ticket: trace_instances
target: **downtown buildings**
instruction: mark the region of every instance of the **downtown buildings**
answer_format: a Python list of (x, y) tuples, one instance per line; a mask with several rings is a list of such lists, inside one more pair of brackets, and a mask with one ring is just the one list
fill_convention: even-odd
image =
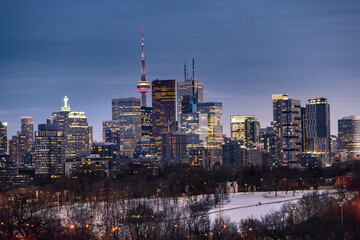
[[(92, 128), (88, 126), (86, 114), (82, 112), (71, 111), (67, 97), (61, 111), (52, 113), (52, 121), (40, 125), (35, 133), (35, 142), (33, 121), (31, 117), (21, 117), (21, 131), (7, 142), (6, 124), (0, 123), (0, 154), (10, 152), (11, 160), (19, 165), (28, 164), (36, 166), (38, 174), (57, 176), (62, 175), (65, 161), (80, 163), (68, 165), (74, 168), (80, 168), (84, 159), (90, 154), (112, 158), (110, 167), (129, 162), (154, 162), (156, 166), (160, 163), (167, 165), (186, 164), (200, 166), (207, 169), (224, 164), (240, 167), (258, 166), (260, 168), (274, 168), (281, 167), (300, 168), (310, 166), (330, 166), (332, 162), (332, 153), (331, 146), (336, 146), (336, 137), (331, 140), (330, 129), (330, 108), (326, 98), (309, 99), (305, 107), (301, 106), (300, 100), (294, 99), (285, 94), (272, 95), (273, 119), (272, 126), (260, 129), (260, 123), (252, 114), (244, 115), (236, 108), (230, 119), (231, 138), (227, 138), (223, 132), (223, 106), (221, 102), (205, 102), (204, 83), (195, 78), (194, 59), (192, 70), (192, 77), (189, 78), (185, 68), (184, 80), (178, 82), (174, 79), (164, 80), (156, 79), (149, 83), (146, 78), (145, 70), (144, 36), (142, 32), (141, 49), (141, 76), (135, 87), (140, 97), (125, 97), (112, 99), (111, 104), (112, 119), (103, 122), (103, 130), (102, 143), (92, 143)], [(339, 122), (339, 150), (347, 153), (350, 158), (357, 157), (357, 119), (344, 119)], [(147, 96), (151, 91), (151, 106), (148, 106)], [(79, 172), (80, 170), (69, 170), (69, 172)], [(98, 158), (93, 156), (91, 161)]]
[(271, 164), (272, 167), (286, 166), (296, 168), (305, 167), (310, 164), (303, 159), (318, 159), (318, 163), (309, 165), (325, 167), (331, 166), (330, 119), (330, 106), (325, 98), (319, 98), (309, 99), (305, 107), (301, 107), (300, 100), (295, 100), (288, 97), (288, 95), (281, 94), (279, 95), (273, 95), (273, 128), (276, 135), (275, 139), (275, 155), (274, 160)]
[(92, 137), (91, 129), (88, 125), (86, 116), (84, 112), (71, 111), (70, 106), (67, 105), (68, 99), (65, 95), (64, 102), (64, 106), (62, 107), (60, 112), (54, 112), (52, 115), (52, 121), (48, 119), (46, 123), (38, 125), (38, 131), (35, 132), (34, 155), (34, 159), (35, 173), (40, 176), (55, 178), (61, 177), (64, 173), (65, 160), (77, 158), (89, 154), (92, 142), (91, 135)]

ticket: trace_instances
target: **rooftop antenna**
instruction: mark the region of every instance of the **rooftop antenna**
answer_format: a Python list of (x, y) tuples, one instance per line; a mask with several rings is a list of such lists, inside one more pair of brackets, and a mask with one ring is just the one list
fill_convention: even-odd
[(186, 80), (186, 60), (184, 60), (184, 80)]
[(192, 62), (192, 78), (194, 79), (196, 77), (194, 76), (195, 72), (194, 59), (193, 57)]

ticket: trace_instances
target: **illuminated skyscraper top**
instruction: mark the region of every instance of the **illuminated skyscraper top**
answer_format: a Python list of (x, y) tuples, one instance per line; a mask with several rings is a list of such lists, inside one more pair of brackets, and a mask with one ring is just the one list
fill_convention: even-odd
[(65, 96), (64, 99), (64, 105), (65, 106), (61, 107), (61, 111), (64, 112), (69, 112), (70, 110), (70, 104), (69, 107), (67, 103), (68, 101), (69, 100), (67, 96)]
[(1, 122), (0, 120), (0, 155), (2, 154), (6, 154), (7, 152), (7, 123), (5, 122)]
[(150, 84), (146, 81), (145, 70), (145, 64), (144, 45), (144, 37), (143, 28), (142, 30), (142, 49), (141, 66), (142, 70), (141, 79), (138, 83), (137, 86), (138, 92), (141, 93), (141, 105), (142, 107), (146, 107), (146, 93), (149, 92), (150, 92)]

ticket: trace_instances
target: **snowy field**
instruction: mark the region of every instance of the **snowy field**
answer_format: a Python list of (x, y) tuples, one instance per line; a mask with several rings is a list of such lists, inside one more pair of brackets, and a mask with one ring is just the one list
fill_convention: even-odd
[[(292, 191), (285, 192), (277, 192), (277, 196), (275, 196), (275, 192), (267, 192), (241, 193), (229, 194), (229, 198), (221, 207), (221, 216), (230, 218), (231, 221), (238, 223), (239, 221), (250, 217), (259, 219), (263, 216), (274, 211), (280, 210), (281, 206), (286, 203), (297, 202), (305, 194), (311, 193), (315, 191), (309, 190), (304, 192), (296, 191), (294, 197)], [(100, 209), (92, 213), (95, 221), (100, 225), (102, 224), (101, 213), (105, 211), (104, 203), (102, 202), (96, 204), (91, 207), (89, 203), (81, 204), (75, 204), (75, 209), (85, 209), (85, 212), (89, 212), (90, 209), (95, 208)], [(68, 203), (60, 207), (60, 215), (66, 225), (69, 220), (69, 213), (75, 211)], [(219, 207), (215, 207), (208, 212), (212, 223), (219, 214)], [(152, 200), (144, 199), (145, 201), (149, 201), (157, 210), (162, 209), (162, 203), (153, 198)], [(183, 205), (181, 202), (187, 199), (179, 198), (180, 209)], [(170, 204), (173, 204), (173, 200), (170, 200)], [(118, 202), (114, 204), (121, 203)]]
[[(295, 197), (292, 191), (288, 191), (288, 193), (284, 192), (278, 192), (276, 197), (274, 192), (265, 192), (243, 193), (229, 194), (229, 203), (225, 202), (221, 209), (221, 213), (222, 217), (228, 217), (234, 222), (238, 222), (243, 219), (251, 217), (259, 219), (263, 216), (269, 213), (273, 210), (275, 211), (280, 209), (282, 205), (286, 203), (295, 202), (301, 198), (305, 194), (313, 192), (314, 191), (304, 191), (303, 193), (300, 191), (295, 192)], [(219, 214), (219, 208), (215, 208), (210, 211), (211, 212), (210, 217), (213, 221)]]

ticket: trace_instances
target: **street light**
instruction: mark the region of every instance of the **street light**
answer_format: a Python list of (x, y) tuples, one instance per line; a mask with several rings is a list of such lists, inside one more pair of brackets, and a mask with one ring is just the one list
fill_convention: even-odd
[(339, 204), (341, 212), (341, 224), (343, 228), (343, 208), (344, 202), (339, 202)]

